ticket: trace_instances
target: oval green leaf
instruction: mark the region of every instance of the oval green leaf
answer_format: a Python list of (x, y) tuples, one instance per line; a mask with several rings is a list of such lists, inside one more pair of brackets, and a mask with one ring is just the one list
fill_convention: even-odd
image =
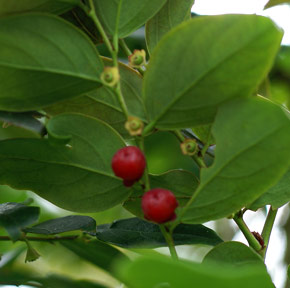
[(26, 228), (25, 231), (27, 233), (50, 235), (66, 232), (78, 230), (89, 232), (94, 232), (96, 228), (96, 221), (92, 218), (88, 216), (74, 215), (69, 215), (71, 216), (60, 217), (62, 218), (53, 219), (46, 221), (29, 228)]
[[(148, 20), (156, 14), (162, 7), (166, 2), (166, 0), (157, 0), (153, 1), (149, 0), (126, 0), (121, 3), (120, 15), (118, 29), (118, 37), (123, 38), (127, 36), (142, 26)], [(118, 9), (121, 1), (119, 0), (108, 1), (106, 0), (94, 0), (97, 15), (106, 30), (110, 35), (114, 35), (116, 25), (116, 21)]]
[(189, 20), (191, 17), (191, 7), (193, 6), (194, 0), (167, 0), (166, 4), (162, 8), (157, 14), (146, 23), (146, 39), (147, 47), (150, 53), (151, 53), (162, 37), (174, 27), (186, 20)]
[[(46, 127), (54, 139), (15, 139), (0, 141), (0, 183), (9, 185), (17, 189), (30, 190), (38, 194), (42, 197), (63, 208), (69, 210), (83, 212), (94, 212), (104, 210), (114, 206), (124, 201), (130, 193), (130, 189), (124, 187), (122, 181), (114, 176), (111, 166), (111, 159), (117, 150), (125, 146), (123, 140), (111, 127), (99, 120), (78, 114), (62, 114), (51, 119)], [(69, 144), (63, 145), (62, 138), (70, 139)]]
[[(149, 175), (151, 188), (161, 188), (168, 189), (173, 192), (179, 204), (179, 207), (184, 207), (191, 197), (193, 193), (196, 189), (199, 183), (197, 177), (193, 173), (183, 170), (172, 170), (165, 173), (158, 175)], [(141, 207), (141, 199), (144, 192), (140, 187), (134, 186), (133, 188), (133, 192), (130, 196), (125, 202), (123, 206), (129, 211), (133, 214), (141, 218), (145, 217), (144, 216)]]
[[(111, 224), (98, 225), (96, 236), (99, 240), (115, 245), (126, 248), (148, 248), (165, 247), (168, 245), (158, 225), (143, 220), (139, 218), (130, 218), (116, 221)], [(216, 245), (222, 242), (222, 239), (212, 230), (200, 224), (195, 225), (181, 224), (174, 229), (173, 236), (174, 244), (176, 245), (195, 244)]]
[(218, 106), (231, 99), (241, 97), (246, 97), (252, 94), (257, 86), (265, 77), (271, 66), (281, 41), (282, 33), (269, 18), (253, 15), (218, 15), (220, 16), (197, 17), (180, 25), (167, 34), (155, 49), (152, 55), (149, 66), (144, 78), (144, 102), (151, 125), (165, 129), (193, 127), (211, 123), (214, 119)]
[(290, 121), (283, 110), (269, 101), (260, 97), (255, 98), (234, 100), (224, 105), (219, 109), (212, 131), (216, 140), (215, 161), (211, 167), (206, 169), (202, 169), (200, 184), (192, 199), (188, 203), (187, 209), (182, 218), (185, 223), (200, 223), (228, 216), (251, 203), (261, 195), (270, 187), (277, 183), (289, 167), (290, 157)]
[(77, 96), (94, 89), (100, 86), (99, 76), (103, 69), (103, 65), (96, 49), (86, 35), (67, 22), (56, 16), (43, 14), (25, 14), (0, 19), (0, 75), (1, 79), (0, 88), (0, 109), (10, 111), (26, 111), (38, 109), (59, 101)]
[(269, 0), (265, 6), (264, 9), (265, 9), (279, 5), (286, 4), (290, 4), (290, 1), (288, 0)]

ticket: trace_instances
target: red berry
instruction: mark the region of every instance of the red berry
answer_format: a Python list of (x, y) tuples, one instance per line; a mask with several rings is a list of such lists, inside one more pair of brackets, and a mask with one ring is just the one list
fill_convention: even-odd
[(129, 187), (131, 186), (142, 177), (144, 170), (146, 166), (146, 161), (143, 153), (138, 147), (134, 146), (128, 146), (121, 149), (116, 152), (112, 159), (112, 168), (116, 176), (122, 178), (125, 186)]
[(175, 219), (176, 215), (175, 210), (178, 205), (175, 195), (170, 191), (165, 189), (159, 188), (155, 188), (145, 193), (142, 198), (142, 208), (145, 218), (151, 221), (158, 223), (163, 223)]

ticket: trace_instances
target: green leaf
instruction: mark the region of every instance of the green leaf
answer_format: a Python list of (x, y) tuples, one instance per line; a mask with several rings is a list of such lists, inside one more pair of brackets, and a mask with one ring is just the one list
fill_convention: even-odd
[[(116, 221), (111, 224), (98, 225), (96, 235), (99, 240), (113, 244), (125, 248), (152, 248), (167, 246), (167, 244), (162, 233), (158, 225), (145, 221), (139, 218), (130, 218)], [(196, 225), (180, 224), (175, 229), (173, 233), (174, 245), (197, 244), (216, 245), (222, 242), (218, 235), (212, 230), (202, 225)]]
[(203, 262), (209, 264), (213, 262), (217, 264), (222, 264), (236, 266), (236, 267), (245, 266), (253, 264), (261, 265), (261, 266), (265, 267), (262, 259), (260, 255), (255, 252), (252, 248), (245, 245), (240, 242), (236, 242), (232, 241), (233, 242), (225, 242), (220, 244), (215, 247), (204, 257)]
[(105, 243), (101, 242), (97, 240), (89, 241), (77, 240), (75, 241), (60, 241), (60, 244), (71, 251), (77, 255), (81, 258), (111, 273), (112, 271), (112, 264), (118, 259), (123, 259), (128, 261), (128, 258), (121, 252), (117, 249)]
[(201, 174), (201, 182), (199, 187), (195, 193), (183, 217), (183, 221), (187, 223), (201, 223), (210, 220), (226, 217), (251, 203), (261, 195), (270, 187), (277, 183), (289, 167), (290, 155), (289, 144), (290, 146), (290, 122), (285, 113), (280, 107), (261, 97), (234, 100), (222, 106), (219, 110), (212, 131), (216, 140), (215, 161), (211, 167), (207, 169), (202, 169)]
[(275, 6), (283, 4), (290, 4), (290, 1), (288, 0), (269, 0), (265, 6), (264, 9), (265, 9)]
[(86, 35), (67, 22), (56, 16), (44, 14), (25, 14), (0, 19), (0, 75), (1, 79), (0, 90), (0, 109), (11, 111), (26, 111), (38, 109), (59, 101), (77, 96), (101, 86), (99, 76), (103, 69), (103, 64), (99, 57), (96, 49)]
[(166, 4), (162, 8), (157, 14), (146, 23), (146, 39), (147, 47), (150, 53), (151, 53), (162, 37), (174, 27), (186, 20), (189, 20), (191, 17), (191, 9), (195, 0), (167, 0)]
[(40, 211), (39, 207), (31, 207), (17, 203), (11, 203), (6, 203), (0, 204), (0, 226), (4, 227), (12, 239), (14, 241), (18, 240), (21, 235), (21, 230), (27, 226), (35, 223), (38, 219)]
[[(115, 152), (125, 145), (122, 139), (111, 127), (99, 120), (78, 114), (62, 114), (51, 119), (48, 123), (47, 128), (54, 141), (47, 139), (15, 139), (0, 141), (0, 183), (9, 185), (17, 189), (30, 190), (38, 194), (42, 197), (63, 208), (69, 210), (83, 212), (94, 212), (108, 209), (124, 201), (130, 193), (130, 189), (124, 187), (122, 181), (114, 176), (111, 166), (111, 160)], [(68, 145), (61, 144), (62, 139), (71, 137)]]
[(227, 101), (234, 98), (246, 97), (252, 94), (257, 86), (265, 77), (270, 68), (281, 41), (282, 33), (270, 19), (261, 16), (251, 15), (220, 15), (218, 16), (197, 17), (180, 25), (167, 34), (155, 49), (144, 78), (144, 102), (151, 125), (164, 129), (193, 127), (211, 123), (214, 119), (218, 106)]
[[(124, 126), (125, 121), (127, 120), (124, 115), (118, 100), (112, 90), (104, 86), (83, 96), (63, 101), (46, 108), (45, 110), (49, 115), (54, 115), (66, 112), (76, 112), (95, 117), (108, 123), (120, 133), (128, 138), (128, 133)], [(142, 100), (142, 77), (136, 72), (125, 64), (119, 63), (121, 82), (121, 89), (130, 115), (135, 116), (146, 122), (145, 112)], [(105, 66), (112, 66), (112, 61), (106, 58), (103, 58)]]
[(8, 1), (4, 0), (0, 0), (0, 16), (19, 13), (32, 11), (45, 12), (57, 14), (61, 14), (67, 11), (77, 5), (78, 1), (79, 0), (36, 0), (38, 1), (32, 0), (10, 0)]
[(137, 288), (186, 288), (190, 287), (215, 288), (245, 288), (243, 287), (252, 288), (260, 287), (267, 288), (273, 288), (270, 276), (267, 274), (266, 269), (255, 265), (251, 265), (237, 268), (235, 267), (226, 267), (218, 265), (208, 265), (182, 261), (174, 261), (167, 257), (161, 255), (158, 257), (140, 257), (131, 263), (120, 263), (117, 267), (120, 277), (128, 287)]
[[(196, 189), (198, 185), (198, 180), (196, 176), (192, 173), (184, 170), (172, 170), (165, 173), (158, 175), (150, 175), (150, 182), (151, 188), (161, 188), (168, 189), (173, 192), (178, 201), (180, 207), (184, 207), (191, 197), (193, 193)], [(143, 213), (141, 207), (141, 198), (144, 193), (142, 189), (135, 185), (131, 188), (133, 188), (133, 192), (128, 199), (124, 202), (124, 207), (133, 214), (143, 219)]]
[(0, 111), (0, 120), (7, 124), (8, 124), (8, 128), (11, 125), (18, 127), (20, 127), (38, 134), (43, 135), (45, 132), (45, 128), (43, 124), (34, 117), (37, 116), (41, 116), (41, 115), (35, 112), (14, 113), (10, 112)]
[[(142, 26), (148, 20), (156, 14), (162, 7), (166, 2), (166, 0), (159, 0), (155, 1), (147, 0), (128, 0), (122, 1), (118, 29), (118, 37), (123, 38), (127, 36)], [(117, 13), (120, 0), (106, 1), (108, 0), (94, 0), (97, 15), (101, 22), (103, 26), (110, 35), (114, 35), (116, 24)]]
[(197, 126), (193, 128), (192, 129), (192, 130), (196, 136), (197, 135), (199, 139), (200, 139), (202, 143), (206, 144), (211, 145), (215, 144), (215, 140), (211, 132), (212, 125), (204, 125), (202, 126)]
[(249, 206), (249, 209), (253, 210), (257, 210), (257, 209), (265, 206), (266, 205), (272, 205), (272, 209), (276, 209), (282, 206), (290, 201), (290, 171), (289, 169), (276, 185), (273, 186), (262, 195), (253, 203)]
[(88, 216), (74, 215), (69, 215), (71, 216), (60, 217), (62, 218), (53, 219), (46, 221), (29, 228), (26, 228), (25, 231), (27, 233), (42, 234), (49, 235), (53, 234), (57, 234), (70, 231), (80, 230), (88, 232), (94, 232), (96, 229), (96, 221), (92, 218)]

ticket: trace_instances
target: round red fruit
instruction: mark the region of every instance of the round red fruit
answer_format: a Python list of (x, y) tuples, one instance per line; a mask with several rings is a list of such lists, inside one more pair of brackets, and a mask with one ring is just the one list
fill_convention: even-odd
[(112, 168), (116, 176), (121, 177), (124, 181), (124, 186), (131, 186), (142, 177), (144, 171), (146, 166), (146, 162), (145, 157), (142, 151), (138, 147), (134, 146), (128, 146), (121, 149), (116, 152), (112, 159)]
[(155, 188), (145, 193), (142, 198), (142, 208), (145, 218), (151, 221), (158, 223), (163, 223), (172, 220), (176, 218), (175, 210), (178, 205), (175, 195), (170, 191), (165, 189), (159, 188)]

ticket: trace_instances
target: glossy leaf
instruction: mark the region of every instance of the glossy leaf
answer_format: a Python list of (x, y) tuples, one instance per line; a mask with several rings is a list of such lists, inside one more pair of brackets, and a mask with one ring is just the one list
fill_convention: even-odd
[(260, 287), (267, 288), (273, 288), (270, 276), (267, 274), (266, 269), (255, 265), (250, 265), (246, 267), (239, 267), (239, 270), (234, 267), (226, 267), (218, 265), (208, 265), (182, 261), (174, 261), (167, 257), (161, 255), (158, 257), (141, 257), (130, 263), (120, 263), (118, 267), (120, 276), (128, 287), (149, 288), (186, 288), (191, 287), (214, 288), (245, 288), (243, 287), (252, 288)]
[(275, 6), (283, 4), (290, 4), (290, 1), (288, 0), (269, 0), (265, 6), (264, 9), (265, 9)]
[[(118, 34), (119, 38), (123, 38), (136, 30), (142, 26), (148, 20), (156, 14), (166, 2), (166, 0), (158, 0), (154, 1), (148, 0), (126, 0), (122, 2), (122, 6), (121, 6), (118, 30)], [(118, 8), (120, 1), (118, 0), (111, 1), (103, 0), (94, 0), (95, 7), (96, 9), (96, 13), (104, 27), (110, 35), (113, 35), (115, 31), (117, 14)]]
[(263, 266), (265, 268), (263, 261), (260, 255), (255, 252), (252, 248), (245, 245), (240, 242), (236, 242), (225, 242), (218, 245), (211, 250), (203, 259), (203, 263), (212, 263), (230, 265), (239, 267), (241, 266), (255, 264)]
[(197, 126), (193, 128), (192, 129), (192, 130), (196, 136), (197, 135), (200, 140), (205, 144), (211, 145), (215, 144), (215, 141), (213, 136), (211, 132), (212, 125), (204, 125), (202, 126)]
[(276, 209), (282, 206), (290, 201), (290, 170), (288, 170), (285, 174), (276, 185), (275, 185), (268, 190), (260, 197), (253, 203), (249, 206), (249, 209), (253, 210), (257, 210), (257, 209), (265, 206), (266, 205), (272, 205), (273, 209)]
[[(48, 123), (47, 128), (52, 139), (15, 139), (0, 141), (0, 183), (9, 185), (17, 189), (24, 189), (33, 191), (42, 197), (63, 208), (69, 210), (83, 212), (91, 212), (104, 210), (119, 204), (129, 196), (130, 189), (124, 187), (121, 180), (115, 177), (111, 169), (111, 158), (117, 150), (124, 146), (123, 140), (110, 126), (96, 119), (77, 114), (62, 114), (51, 119)], [(70, 140), (69, 145), (64, 145), (64, 140)]]
[(201, 223), (210, 220), (226, 217), (251, 203), (261, 195), (270, 187), (277, 183), (289, 167), (290, 155), (289, 144), (290, 146), (290, 122), (284, 111), (279, 107), (261, 97), (236, 100), (224, 105), (219, 110), (212, 131), (216, 140), (215, 161), (211, 167), (207, 169), (202, 169), (201, 174), (201, 182), (199, 187), (195, 193), (186, 213), (182, 219), (187, 223)]
[(0, 109), (10, 111), (26, 111), (38, 109), (59, 101), (77, 96), (94, 89), (100, 86), (99, 76), (103, 69), (103, 65), (99, 57), (96, 49), (87, 36), (70, 24), (62, 19), (52, 15), (36, 14), (23, 14), (0, 19), (0, 31), (1, 35), (0, 56), (0, 75), (1, 79), (0, 88)]
[(36, 0), (38, 1), (32, 0), (11, 0), (7, 1), (5, 0), (0, 0), (0, 16), (25, 12), (34, 11), (43, 12), (47, 12), (57, 14), (61, 14), (75, 6), (78, 2), (78, 0)]
[[(109, 88), (102, 86), (102, 87), (83, 96), (61, 102), (49, 107), (45, 109), (50, 115), (54, 115), (66, 112), (76, 112), (95, 117), (108, 123), (120, 133), (123, 135), (128, 137), (128, 133), (124, 126), (126, 119), (116, 96)], [(142, 79), (140, 75), (126, 65), (119, 63), (121, 82), (121, 89), (130, 115), (138, 117), (144, 121), (146, 121), (144, 107), (142, 101)], [(105, 66), (111, 66), (113, 62), (106, 58), (103, 58)]]
[(151, 53), (162, 37), (174, 27), (186, 20), (189, 20), (191, 17), (191, 7), (193, 6), (194, 0), (167, 0), (166, 4), (162, 8), (157, 14), (146, 23), (146, 39), (147, 47), (150, 53)]
[(37, 116), (41, 116), (41, 115), (35, 112), (15, 113), (3, 111), (0, 111), (0, 120), (3, 121), (4, 128), (6, 124), (9, 127), (11, 125), (18, 127), (23, 128), (37, 134), (42, 135), (45, 133), (45, 128), (43, 124), (34, 117)]
[(25, 231), (27, 233), (42, 234), (46, 235), (57, 234), (71, 231), (80, 230), (88, 232), (94, 232), (96, 228), (96, 221), (92, 218), (88, 216), (74, 215), (69, 215), (71, 216), (67, 216), (46, 221), (29, 228), (26, 228)]
[[(99, 240), (113, 244), (125, 248), (153, 248), (167, 246), (167, 244), (162, 233), (158, 225), (143, 220), (139, 218), (130, 218), (116, 221), (111, 224), (98, 225), (96, 235)], [(216, 245), (222, 242), (218, 235), (212, 230), (202, 225), (196, 225), (180, 224), (175, 229), (173, 233), (173, 238), (175, 245), (196, 244)]]
[(159, 44), (152, 56), (144, 80), (144, 101), (149, 119), (158, 128), (167, 129), (192, 127), (210, 123), (214, 120), (219, 105), (231, 99), (250, 96), (270, 69), (282, 37), (282, 33), (269, 18), (253, 15), (220, 15), (218, 16), (198, 17), (180, 25), (167, 34)]
[(17, 203), (10, 203), (6, 203), (0, 204), (0, 226), (4, 227), (14, 242), (21, 236), (21, 230), (27, 226), (35, 223), (38, 219), (40, 211), (39, 207), (32, 207)]
[[(184, 207), (191, 197), (193, 193), (196, 189), (198, 185), (198, 180), (194, 174), (190, 172), (183, 170), (171, 170), (171, 171), (158, 175), (150, 175), (150, 182), (151, 188), (161, 188), (168, 189), (173, 192), (176, 197), (180, 207)], [(143, 213), (141, 207), (141, 198), (144, 192), (141, 188), (135, 185), (133, 188), (133, 192), (128, 199), (124, 202), (124, 207), (133, 214), (143, 219)]]
[(112, 272), (112, 264), (118, 259), (124, 259), (128, 260), (128, 258), (121, 252), (117, 249), (105, 243), (98, 241), (99, 240), (87, 241), (78, 240), (76, 241), (60, 241), (60, 244), (74, 253), (84, 260), (89, 262), (109, 272)]

